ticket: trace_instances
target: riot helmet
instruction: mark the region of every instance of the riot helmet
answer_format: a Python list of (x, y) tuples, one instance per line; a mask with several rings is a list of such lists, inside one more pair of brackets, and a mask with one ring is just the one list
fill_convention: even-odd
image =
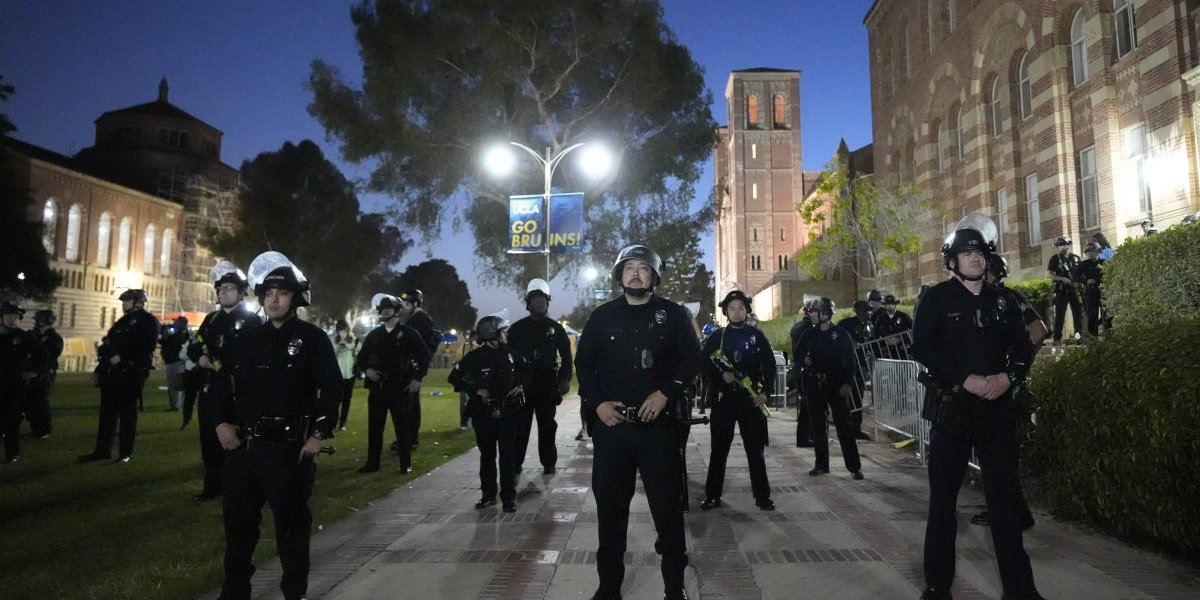
[(615, 282), (624, 289), (621, 274), (625, 263), (631, 260), (641, 260), (648, 264), (652, 273), (652, 280), (647, 287), (642, 294), (652, 292), (661, 280), (661, 259), (653, 250), (645, 246), (636, 244), (627, 246), (620, 251), (612, 269), (612, 277)]
[(813, 303), (810, 310), (820, 315), (826, 315), (831, 317), (836, 310), (835, 302), (830, 297), (818, 297)]
[(300, 307), (307, 306), (311, 303), (311, 293), (308, 280), (300, 270), (282, 253), (275, 251), (269, 251), (261, 254), (252, 261), (248, 270), (248, 281), (260, 303), (263, 302), (267, 290), (273, 288), (290, 290), (294, 295), (291, 306), (293, 310)]
[(144, 289), (127, 289), (120, 294), (118, 298), (120, 302), (132, 301), (136, 304), (146, 304), (148, 301), (148, 296)]
[(731, 302), (735, 300), (740, 300), (748, 313), (752, 310), (752, 299), (746, 295), (745, 292), (739, 289), (735, 289), (728, 292), (719, 304), (722, 313), (728, 316), (728, 307)]
[(1008, 276), (1007, 262), (1005, 258), (998, 254), (992, 253), (987, 256), (986, 272), (991, 275), (997, 282), (1002, 280)]
[(501, 332), (506, 331), (510, 325), (504, 317), (496, 314), (483, 317), (479, 320), (474, 330), (476, 341), (481, 344), (489, 341), (498, 340)]
[(248, 282), (246, 274), (232, 262), (225, 259), (220, 259), (210, 271), (210, 280), (215, 288), (219, 288), (222, 284), (231, 283), (237, 285), (240, 291), (244, 293), (248, 286)]
[(400, 295), (399, 299), (403, 301), (412, 303), (419, 308), (423, 303), (423, 293), (421, 290), (413, 288), (405, 291)]
[[(989, 217), (977, 212), (973, 212), (966, 215), (957, 223), (955, 229), (946, 239), (941, 250), (945, 268), (964, 280), (975, 281), (982, 279), (982, 274), (975, 278), (969, 278), (963, 275), (957, 261), (958, 254), (968, 251), (981, 251), (985, 256), (994, 252), (997, 235), (997, 231), (995, 225)], [(955, 259), (953, 268), (951, 264), (951, 259)]]
[(535, 278), (529, 281), (524, 299), (527, 304), (529, 302), (533, 294), (540, 294), (544, 296), (548, 302), (551, 298), (549, 283), (545, 280), (540, 278)]
[(0, 315), (6, 315), (13, 314), (18, 315), (18, 318), (23, 318), (25, 310), (19, 306), (16, 302), (5, 300), (7, 301), (0, 302)]
[(881, 291), (877, 289), (873, 289), (869, 291), (866, 297), (866, 302), (870, 303), (874, 302), (881, 303), (883, 302), (883, 297)]
[(870, 305), (868, 301), (862, 300), (858, 300), (853, 303), (852, 307), (855, 314), (861, 316), (870, 313)]
[(1055, 239), (1054, 245), (1056, 248), (1064, 246), (1071, 246), (1073, 242), (1069, 236), (1061, 236)]
[(35, 323), (39, 326), (52, 326), (56, 323), (57, 318), (53, 310), (47, 309), (42, 309), (35, 312), (34, 319)]
[(376, 293), (372, 298), (371, 303), (372, 309), (377, 312), (381, 310), (389, 308), (395, 310), (400, 309), (400, 300), (394, 296), (384, 293)]

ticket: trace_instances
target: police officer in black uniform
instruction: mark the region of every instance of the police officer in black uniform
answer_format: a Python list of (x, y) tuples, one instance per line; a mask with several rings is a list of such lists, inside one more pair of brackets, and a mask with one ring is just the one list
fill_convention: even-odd
[[(517, 466), (519, 460), (516, 448), (518, 425), (525, 400), (523, 389), (528, 380), (529, 368), (522, 357), (507, 344), (508, 321), (498, 315), (488, 315), (479, 320), (475, 328), (475, 341), (481, 345), (464, 356), (449, 375), (448, 380), (455, 390), (469, 393), (468, 410), (475, 433), (480, 456), (480, 474), (482, 497), (475, 505), (475, 509), (482, 509), (495, 505), (498, 491), (503, 510), (510, 513), (516, 511), (516, 484), (519, 474)], [(499, 461), (499, 483), (497, 486), (497, 456)]]
[(32, 435), (43, 439), (49, 437), (52, 431), (52, 422), (49, 401), (49, 393), (55, 382), (59, 365), (58, 361), (64, 349), (64, 340), (54, 327), (56, 316), (52, 310), (42, 309), (34, 313), (35, 328), (32, 333), (36, 336), (45, 349), (47, 355), (37, 378), (29, 382), (27, 389), (26, 416), (30, 423)]
[(201, 387), (197, 398), (200, 448), (204, 470), (203, 488), (191, 498), (196, 501), (206, 501), (221, 496), (223, 488), (225, 452), (217, 436), (216, 429), (224, 417), (224, 407), (232, 401), (233, 385), (233, 369), (238, 364), (239, 348), (249, 332), (263, 324), (261, 318), (247, 309), (244, 300), (249, 285), (245, 274), (232, 262), (222, 259), (210, 271), (210, 279), (215, 289), (218, 309), (208, 314), (199, 326), (187, 351), (190, 360), (196, 363)]
[(1092, 337), (1099, 335), (1099, 327), (1101, 320), (1101, 313), (1103, 272), (1099, 258), (1100, 248), (1099, 244), (1095, 242), (1089, 242), (1085, 247), (1085, 257), (1079, 264), (1074, 274), (1075, 279), (1082, 288), (1083, 304), (1086, 317), (1086, 329)]
[(661, 569), (667, 599), (685, 599), (684, 570), (688, 562), (681, 505), (682, 466), (678, 458), (678, 438), (671, 411), (697, 373), (699, 349), (687, 308), (652, 293), (660, 281), (661, 261), (655, 252), (642, 245), (630, 245), (620, 251), (611, 274), (625, 291), (621, 296), (598, 307), (589, 318), (578, 344), (576, 363), (581, 398), (587, 408), (594, 444), (592, 488), (597, 503), (599, 542), (596, 560), (600, 584), (592, 600), (620, 599), (630, 502), (634, 494), (636, 474), (640, 471), (658, 537), (655, 549), (661, 556)]
[(368, 445), (366, 462), (358, 471), (362, 473), (379, 472), (384, 436), (384, 427), (390, 413), (395, 434), (399, 442), (397, 446), (402, 474), (411, 472), (411, 443), (407, 437), (411, 434), (410, 423), (415, 417), (415, 407), (412, 400), (427, 372), (430, 360), (430, 352), (416, 330), (399, 323), (400, 299), (380, 292), (373, 297), (372, 302), (382, 324), (367, 335), (355, 360), (355, 371), (364, 373), (365, 385), (368, 390)]
[[(423, 308), (423, 292), (418, 289), (410, 289), (402, 293), (399, 298), (402, 304), (400, 308), (400, 322), (416, 331), (425, 343), (430, 353), (435, 353), (441, 341), (441, 335), (434, 327), (434, 322), (431, 316)], [(419, 445), (419, 433), (421, 421), (420, 386), (421, 382), (418, 378), (415, 391), (409, 392), (412, 418), (408, 420), (408, 437), (411, 449), (415, 450)]]
[(109, 459), (113, 435), (119, 425), (118, 462), (129, 463), (134, 447), (139, 404), (144, 383), (153, 364), (153, 356), (161, 327), (156, 318), (143, 309), (148, 300), (146, 292), (139, 289), (125, 290), (119, 297), (124, 314), (108, 331), (99, 352), (99, 363), (96, 369), (101, 391), (100, 415), (96, 445), (92, 453), (78, 457), (79, 463)]
[(802, 367), (797, 360), (796, 348), (805, 331), (812, 327), (812, 321), (810, 317), (811, 309), (818, 297), (805, 295), (801, 311), (801, 317), (789, 330), (790, 346), (792, 353), (792, 369), (791, 376), (795, 384), (797, 392), (797, 412), (796, 447), (804, 448), (813, 446), (807, 399), (802, 385), (801, 374)]
[(855, 370), (854, 375), (855, 381), (851, 391), (854, 404), (850, 417), (856, 439), (868, 441), (872, 439), (869, 434), (862, 430), (863, 412), (863, 394), (865, 390), (866, 375), (861, 367), (866, 363), (865, 354), (869, 349), (859, 347), (875, 339), (875, 329), (870, 317), (870, 308), (868, 302), (864, 300), (860, 300), (853, 303), (854, 316), (848, 317), (838, 322), (837, 326), (841, 327), (849, 333), (856, 345), (855, 350)]
[(849, 333), (831, 322), (835, 307), (831, 299), (824, 296), (814, 303), (810, 316), (814, 326), (806, 331), (797, 346), (796, 360), (802, 367), (801, 376), (808, 400), (810, 412), (811, 435), (814, 443), (815, 465), (808, 475), (817, 476), (829, 473), (829, 458), (827, 410), (832, 413), (835, 427), (846, 466), (855, 480), (862, 480), (861, 463), (850, 415), (853, 381), (855, 371), (853, 341)]
[(701, 371), (710, 386), (715, 388), (719, 397), (712, 407), (710, 422), (712, 445), (706, 484), (706, 497), (701, 505), (702, 511), (720, 507), (727, 460), (732, 442), (735, 423), (740, 431), (747, 459), (755, 503), (760, 509), (770, 511), (776, 508), (771, 496), (764, 457), (767, 435), (766, 400), (774, 391), (776, 365), (772, 348), (765, 335), (758, 329), (746, 323), (752, 301), (742, 290), (732, 290), (718, 304), (730, 323), (712, 334), (706, 341), (701, 352)]
[(33, 333), (20, 328), (18, 324), (25, 312), (14, 302), (6, 301), (0, 304), (0, 434), (4, 439), (6, 462), (11, 463), (19, 462), (21, 452), (19, 444), (20, 427), (28, 385), (34, 384), (40, 372), (46, 368), (47, 356), (45, 349)]
[(1048, 274), (1052, 281), (1053, 303), (1055, 310), (1055, 316), (1053, 326), (1053, 340), (1056, 345), (1061, 342), (1066, 311), (1069, 305), (1071, 311), (1074, 330), (1079, 335), (1083, 330), (1081, 323), (1081, 305), (1075, 284), (1075, 275), (1080, 262), (1079, 256), (1070, 252), (1072, 241), (1069, 237), (1063, 236), (1057, 238), (1054, 244), (1058, 252), (1048, 260)]
[(923, 416), (932, 422), (929, 453), (930, 503), (924, 551), (924, 572), (927, 587), (920, 598), (924, 600), (949, 600), (955, 569), (956, 501), (973, 447), (986, 474), (984, 481), (993, 542), (1004, 592), (1007, 600), (1040, 600), (1018, 521), (1016, 413), (1009, 399), (1010, 386), (1024, 382), (1032, 349), (1019, 306), (1006, 300), (997, 287), (984, 281), (987, 255), (994, 251), (995, 225), (984, 215), (973, 213), (963, 218), (942, 248), (944, 263), (953, 276), (929, 289), (918, 308), (913, 331), (913, 354), (928, 369), (927, 392)]
[(533, 422), (536, 416), (539, 431), (538, 453), (544, 474), (552, 474), (556, 471), (557, 453), (554, 440), (557, 429), (555, 418), (556, 408), (569, 388), (573, 370), (570, 343), (564, 327), (554, 320), (547, 317), (551, 296), (548, 282), (538, 277), (529, 282), (525, 299), (528, 316), (517, 321), (508, 331), (508, 343), (530, 366), (530, 379), (524, 389), (526, 402), (522, 412), (517, 435), (516, 447), (519, 472), (527, 449)]
[(280, 584), (285, 600), (300, 600), (307, 592), (312, 514), (308, 506), (315, 475), (314, 460), (335, 427), (342, 382), (331, 341), (322, 329), (297, 317), (296, 310), (311, 303), (308, 279), (283, 255), (273, 251), (260, 255), (250, 264), (248, 278), (268, 320), (265, 324), (246, 333), (239, 342), (238, 355), (233, 367), (234, 393), (224, 407), (216, 432), (226, 453), (223, 505), (226, 545), (221, 600), (248, 600), (251, 594), (252, 558), (259, 536), (262, 506), (269, 503), (274, 518), (276, 541), (283, 573)]

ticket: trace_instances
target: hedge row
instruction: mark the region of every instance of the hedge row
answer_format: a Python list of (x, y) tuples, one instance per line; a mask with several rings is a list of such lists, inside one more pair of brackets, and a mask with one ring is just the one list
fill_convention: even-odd
[(1178, 225), (1152, 236), (1126, 240), (1104, 265), (1103, 296), (1106, 307), (1114, 320), (1114, 329), (1132, 329), (1176, 320), (1200, 318), (1200, 225)]
[(1113, 336), (1098, 340), (1057, 360), (1043, 357), (1035, 366), (1031, 382), (1038, 425), (1031, 432), (1025, 464), (1041, 482), (1046, 502), (1062, 517), (1081, 520), (1100, 526), (1127, 540), (1154, 545), (1194, 559), (1200, 558), (1200, 381), (1200, 361), (1193, 349), (1200, 338), (1200, 318), (1136, 328), (1116, 328)]

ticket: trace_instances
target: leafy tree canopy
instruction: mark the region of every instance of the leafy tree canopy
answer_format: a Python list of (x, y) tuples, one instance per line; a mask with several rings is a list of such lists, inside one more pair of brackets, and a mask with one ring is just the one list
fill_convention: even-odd
[(254, 257), (268, 249), (283, 252), (306, 274), (312, 287), (314, 308), (328, 317), (340, 318), (367, 293), (364, 275), (385, 270), (400, 257), (409, 244), (396, 227), (388, 224), (381, 214), (360, 214), (355, 189), (312, 141), (306, 140), (297, 144), (285, 143), (279, 151), (262, 153), (252, 160), (243, 162), (241, 172), (243, 188), (240, 194), (240, 230), (230, 233), (210, 232), (210, 244), (215, 253), (229, 258), (245, 268)]
[(461, 279), (455, 267), (442, 259), (433, 259), (407, 267), (403, 273), (394, 277), (380, 290), (397, 296), (406, 290), (417, 289), (422, 290), (423, 300), (423, 308), (435, 319), (436, 328), (448, 331), (452, 328), (462, 331), (472, 329), (476, 324), (478, 311), (472, 304), (470, 293), (466, 282)]
[[(491, 180), (478, 167), (485, 146), (510, 140), (556, 153), (576, 142), (605, 142), (619, 153), (617, 172), (603, 183), (589, 182), (566, 163), (554, 176), (559, 189), (585, 192), (586, 251), (581, 255), (555, 255), (552, 273), (611, 261), (618, 248), (647, 232), (644, 221), (686, 220), (699, 165), (715, 144), (715, 127), (701, 69), (664, 23), (658, 2), (642, 0), (561, 0), (553, 3), (522, 0), (377, 0), (360, 2), (351, 11), (363, 64), (360, 84), (348, 82), (332, 65), (315, 61), (309, 83), (314, 96), (309, 110), (340, 143), (346, 159), (373, 166), (368, 187), (394, 196), (402, 219), (427, 237), (435, 236), (454, 197), (467, 203), (466, 210), (452, 222), (467, 225), (474, 234), (483, 277), (490, 283), (519, 289), (531, 276), (546, 277), (544, 255), (506, 256), (509, 241), (506, 197), (512, 193), (537, 193), (543, 189), (543, 171), (526, 158), (520, 176), (504, 183)], [(668, 256), (675, 251), (659, 243), (656, 249)]]

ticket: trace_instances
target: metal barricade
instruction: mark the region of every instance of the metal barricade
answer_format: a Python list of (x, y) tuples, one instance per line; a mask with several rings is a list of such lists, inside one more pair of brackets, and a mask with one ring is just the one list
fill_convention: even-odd
[(929, 434), (929, 423), (921, 418), (924, 395), (924, 388), (917, 380), (924, 367), (915, 361), (878, 358), (873, 361), (870, 375), (876, 438), (881, 428), (903, 435), (917, 441), (917, 460), (922, 464), (926, 463), (928, 456)]
[(775, 350), (774, 354), (775, 358), (776, 368), (774, 391), (770, 399), (771, 404), (779, 411), (787, 407), (787, 377), (790, 366), (788, 358), (784, 353)]

